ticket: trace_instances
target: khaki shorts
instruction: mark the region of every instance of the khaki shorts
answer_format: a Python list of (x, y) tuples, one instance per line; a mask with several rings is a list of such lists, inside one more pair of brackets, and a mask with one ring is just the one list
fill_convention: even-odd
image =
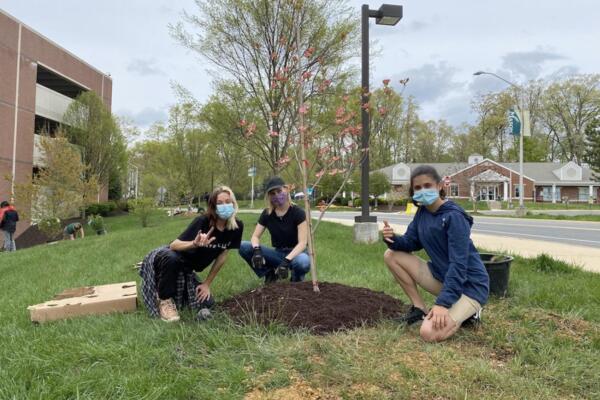
[[(475, 300), (463, 294), (456, 303), (453, 304), (449, 310), (450, 317), (460, 326), (465, 320), (481, 311), (481, 305)], [(441, 291), (444, 285), (433, 276), (426, 261), (420, 259), (420, 263), (416, 283), (430, 293), (437, 296)]]

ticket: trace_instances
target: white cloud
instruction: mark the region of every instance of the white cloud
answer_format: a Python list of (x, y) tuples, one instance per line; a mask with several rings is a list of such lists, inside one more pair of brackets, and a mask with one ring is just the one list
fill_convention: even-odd
[(463, 84), (454, 80), (457, 68), (451, 66), (444, 62), (440, 62), (437, 64), (425, 64), (420, 67), (406, 70), (394, 76), (393, 82), (396, 83), (399, 79), (410, 78), (405, 90), (405, 94), (414, 96), (421, 103), (432, 102), (463, 86)]
[(537, 49), (529, 51), (517, 51), (508, 53), (502, 57), (503, 60), (502, 67), (514, 73), (522, 76), (526, 80), (531, 80), (540, 77), (544, 67), (548, 62), (560, 60), (564, 60), (566, 57), (558, 53), (537, 48)]
[(159, 68), (155, 59), (146, 59), (136, 58), (131, 61), (127, 67), (127, 71), (131, 72), (136, 73), (142, 76), (157, 75), (162, 76), (166, 75), (164, 71)]
[(166, 106), (162, 108), (157, 108), (147, 107), (137, 111), (133, 111), (125, 109), (122, 109), (116, 112), (117, 115), (125, 117), (135, 123), (133, 124), (142, 128), (146, 128), (157, 122), (166, 122), (168, 118), (168, 107)]

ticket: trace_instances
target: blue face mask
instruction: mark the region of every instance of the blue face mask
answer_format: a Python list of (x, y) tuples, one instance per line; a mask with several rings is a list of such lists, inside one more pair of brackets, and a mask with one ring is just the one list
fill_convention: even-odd
[(439, 197), (439, 193), (437, 189), (423, 189), (414, 193), (413, 200), (425, 206), (428, 206), (434, 203)]
[(233, 204), (229, 203), (230, 204), (218, 204), (217, 207), (217, 214), (221, 219), (226, 220), (227, 220), (234, 214), (235, 210)]

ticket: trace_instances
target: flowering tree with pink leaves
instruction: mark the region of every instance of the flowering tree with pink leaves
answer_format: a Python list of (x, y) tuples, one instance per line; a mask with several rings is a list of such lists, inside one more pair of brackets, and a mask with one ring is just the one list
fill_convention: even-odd
[[(297, 94), (298, 84), (302, 81), (303, 99), (314, 110), (326, 105), (334, 93), (330, 90), (332, 82), (347, 82), (352, 71), (345, 62), (354, 55), (357, 26), (344, 0), (222, 0), (198, 1), (199, 15), (185, 14), (182, 22), (172, 27), (172, 33), (177, 40), (191, 50), (199, 53), (216, 68), (212, 71), (219, 101), (237, 111), (235, 126), (223, 133), (230, 141), (267, 165), (273, 174), (279, 174), (286, 167), (282, 161), (292, 157), (290, 151), (297, 141), (294, 137), (302, 108)], [(295, 31), (297, 25), (301, 29), (298, 36)]]
[[(212, 98), (229, 112), (221, 114), (229, 120), (229, 127), (222, 132), (241, 148), (265, 162), (274, 174), (286, 173), (296, 182), (301, 181), (302, 191), (306, 194), (319, 185), (324, 176), (342, 176), (340, 187), (313, 224), (308, 196), (304, 199), (309, 229), (308, 251), (311, 258), (311, 272), (314, 290), (318, 291), (314, 234), (327, 208), (335, 201), (354, 172), (360, 165), (365, 154), (359, 144), (362, 133), (360, 123), (361, 97), (364, 93), (360, 88), (352, 89), (351, 70), (346, 62), (353, 56), (357, 46), (357, 26), (344, 1), (326, 0), (303, 1), (299, 0), (217, 0), (209, 2), (197, 1), (202, 16), (185, 15), (186, 23), (199, 30), (201, 35), (191, 34), (184, 22), (174, 27), (172, 32), (186, 47), (199, 52), (217, 68), (219, 74), (216, 78), (218, 93)], [(365, 105), (371, 116), (379, 121), (385, 120), (389, 106), (384, 95), (376, 101)], [(382, 90), (392, 98), (391, 81), (385, 80)]]

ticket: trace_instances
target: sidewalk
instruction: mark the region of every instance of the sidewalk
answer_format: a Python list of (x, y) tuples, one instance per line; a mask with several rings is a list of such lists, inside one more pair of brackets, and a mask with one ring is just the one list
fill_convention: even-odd
[[(505, 253), (517, 255), (525, 257), (535, 257), (544, 253), (556, 259), (564, 261), (581, 267), (582, 269), (593, 272), (600, 273), (600, 249), (584, 246), (571, 245), (527, 239), (472, 233), (471, 237), (476, 247), (489, 251)], [(354, 221), (340, 219), (333, 217), (326, 217), (322, 220), (350, 226), (354, 225)], [(390, 224), (396, 233), (402, 234), (407, 230), (407, 225), (401, 224)], [(383, 223), (379, 221), (379, 228), (383, 230)]]
[[(596, 209), (588, 210), (581, 210), (583, 209), (575, 210), (574, 209), (568, 210), (554, 210), (550, 209), (546, 210), (542, 209), (536, 209), (534, 210), (526, 210), (529, 212), (537, 215), (541, 214), (557, 216), (569, 216), (592, 215), (600, 215), (600, 210)], [(515, 215), (516, 211), (514, 210), (478, 210), (478, 213), (488, 216), (511, 216)]]

